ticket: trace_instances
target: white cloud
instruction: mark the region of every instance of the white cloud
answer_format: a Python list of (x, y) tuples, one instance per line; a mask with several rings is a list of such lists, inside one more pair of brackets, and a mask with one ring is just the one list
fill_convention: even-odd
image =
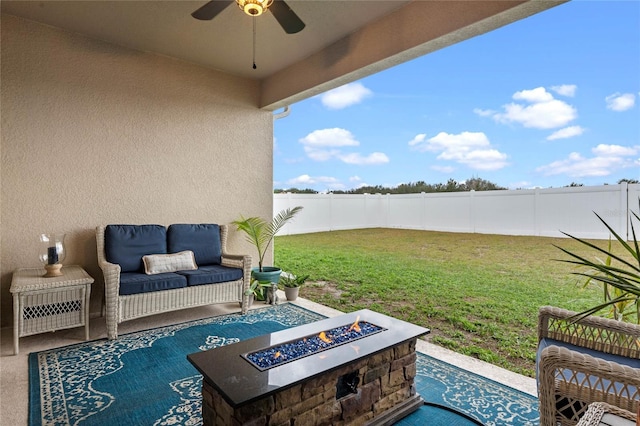
[(489, 116), (499, 123), (518, 123), (527, 128), (548, 129), (556, 128), (565, 126), (570, 122), (577, 118), (577, 112), (574, 107), (563, 101), (554, 98), (552, 94), (542, 87), (529, 90), (523, 90), (515, 93), (512, 97), (514, 100), (523, 102), (525, 103), (517, 103), (513, 102), (503, 106), (503, 112), (498, 112), (492, 113), (490, 110), (474, 109), (475, 113), (481, 116)]
[(549, 140), (553, 140), (570, 138), (572, 137), (581, 135), (585, 129), (580, 126), (570, 126), (565, 128), (558, 130), (554, 132), (545, 139)]
[(495, 170), (503, 168), (508, 164), (506, 161), (507, 155), (495, 149), (491, 148), (491, 144), (485, 134), (481, 132), (463, 132), (459, 134), (449, 134), (441, 131), (439, 134), (427, 140), (424, 137), (420, 142), (416, 143), (416, 137), (408, 143), (420, 152), (440, 152), (436, 159), (454, 161), (477, 170)]
[(535, 170), (547, 176), (564, 174), (571, 177), (596, 177), (607, 176), (618, 170), (631, 167), (636, 167), (640, 164), (637, 159), (629, 158), (634, 156), (640, 152), (640, 146), (628, 147), (601, 144), (592, 149), (593, 157), (587, 158), (576, 152), (571, 153), (566, 159), (553, 162), (544, 166), (539, 167)]
[(423, 143), (426, 137), (426, 134), (422, 133), (424, 134), (419, 134), (414, 137), (411, 141), (408, 142), (409, 146), (414, 146), (419, 145)]
[(291, 186), (296, 187), (307, 187), (319, 185), (324, 185), (330, 189), (343, 189), (344, 185), (337, 179), (333, 177), (325, 176), (319, 176), (313, 177), (307, 174), (304, 174), (289, 180), (286, 183)]
[(350, 131), (340, 128), (330, 128), (328, 129), (315, 130), (298, 141), (303, 144), (306, 153), (309, 158), (316, 161), (326, 161), (336, 157), (341, 153), (339, 148), (347, 146), (359, 146), (359, 142), (354, 137)]
[[(490, 146), (490, 142), (484, 133), (480, 132), (463, 132), (457, 135), (440, 132), (440, 133), (426, 141), (426, 137), (421, 138), (421, 142), (412, 144), (416, 147), (415, 149), (422, 152), (429, 151), (433, 152), (444, 151), (450, 152), (458, 150), (469, 150), (470, 148), (485, 147)], [(416, 140), (415, 137), (412, 142)]]
[(512, 97), (515, 100), (521, 100), (526, 101), (531, 103), (535, 103), (548, 102), (554, 99), (552, 95), (546, 91), (546, 89), (542, 87), (539, 87), (534, 89), (528, 90), (523, 90), (515, 93)]
[(339, 128), (331, 128), (327, 129), (316, 130), (299, 140), (305, 146), (323, 148), (328, 147), (358, 146), (359, 142), (356, 140), (351, 132), (345, 129)]
[(635, 95), (631, 93), (619, 94), (621, 93), (615, 93), (610, 95), (605, 98), (607, 110), (608, 109), (615, 111), (625, 111), (630, 109), (634, 107), (635, 103)]
[(484, 117), (489, 117), (494, 115), (495, 113), (496, 115), (496, 111), (488, 109), (489, 110), (486, 110), (478, 108), (474, 108), (473, 112), (478, 115)]
[(552, 86), (550, 89), (560, 95), (570, 97), (574, 97), (577, 89), (577, 85), (559, 85), (555, 86)]
[(345, 163), (356, 165), (376, 165), (388, 163), (389, 159), (387, 155), (383, 153), (377, 152), (364, 156), (358, 153), (351, 153), (337, 156)]
[(465, 155), (461, 155), (457, 161), (467, 165), (472, 169), (488, 171), (501, 169), (508, 164), (506, 161), (507, 155), (494, 149), (489, 149), (487, 150), (480, 150), (472, 151)]
[(353, 185), (354, 185), (358, 188), (369, 186), (371, 185), (363, 181), (362, 180), (359, 176), (351, 176), (353, 177), (349, 177), (349, 182)]
[(376, 165), (388, 163), (389, 159), (386, 154), (377, 152), (364, 156), (359, 153), (344, 153), (341, 148), (346, 147), (351, 147), (360, 145), (351, 132), (345, 129), (339, 128), (331, 128), (313, 131), (303, 138), (298, 141), (303, 144), (306, 153), (309, 158), (316, 161), (327, 161), (333, 159), (338, 159), (348, 164), (361, 165)]
[(503, 123), (516, 122), (528, 128), (547, 129), (560, 127), (564, 126), (575, 119), (577, 115), (576, 109), (561, 100), (554, 100), (525, 106), (520, 104), (511, 103), (504, 106), (504, 113), (498, 113), (493, 116), (496, 121)]
[(322, 95), (321, 96), (321, 101), (323, 105), (330, 109), (342, 109), (361, 102), (365, 99), (373, 95), (373, 92), (360, 83), (350, 83), (329, 91)]
[(634, 156), (640, 152), (640, 147), (637, 146), (633, 147), (626, 147), (618, 145), (599, 144), (594, 148), (592, 150), (593, 153), (600, 156)]

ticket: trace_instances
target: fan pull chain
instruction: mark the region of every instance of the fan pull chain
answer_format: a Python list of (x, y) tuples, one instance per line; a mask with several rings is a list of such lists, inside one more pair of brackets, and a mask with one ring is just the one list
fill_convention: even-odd
[(256, 62), (255, 64), (256, 48), (256, 19), (254, 16), (253, 21), (253, 68), (254, 70), (257, 69)]

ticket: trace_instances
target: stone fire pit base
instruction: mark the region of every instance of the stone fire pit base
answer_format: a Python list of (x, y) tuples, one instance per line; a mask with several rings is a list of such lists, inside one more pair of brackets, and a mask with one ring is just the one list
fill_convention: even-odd
[(418, 409), (423, 403), (422, 399), (416, 392), (414, 381), (416, 374), (416, 355), (415, 351), (416, 339), (386, 349), (379, 353), (325, 373), (257, 400), (234, 408), (209, 384), (203, 379), (202, 400), (203, 425), (273, 425), (277, 426), (322, 425), (385, 425), (390, 424)]

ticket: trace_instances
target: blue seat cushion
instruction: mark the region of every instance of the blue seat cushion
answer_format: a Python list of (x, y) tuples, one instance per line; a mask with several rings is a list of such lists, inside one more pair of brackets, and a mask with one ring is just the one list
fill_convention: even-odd
[[(539, 343), (536, 360), (536, 364), (538, 364), (542, 350), (547, 347), (552, 345), (566, 348), (570, 350), (584, 354), (607, 361), (631, 367), (636, 369), (640, 369), (640, 359), (635, 359), (618, 355), (615, 355), (595, 350), (548, 338), (542, 338)], [(602, 380), (602, 383), (597, 386), (602, 391), (609, 387), (611, 382), (607, 380)], [(578, 373), (578, 375), (581, 379), (585, 377), (585, 374)], [(538, 374), (538, 365), (536, 365), (537, 376)], [(633, 392), (636, 390), (632, 388), (631, 391)]]
[(105, 250), (106, 260), (111, 263), (120, 264), (122, 272), (144, 272), (144, 267), (142, 257), (146, 255), (167, 253), (166, 232), (166, 227), (159, 225), (107, 225), (105, 229)]
[(120, 284), (119, 295), (128, 295), (151, 292), (174, 289), (187, 287), (187, 278), (176, 273), (164, 273), (152, 275), (148, 275), (143, 273), (137, 273), (129, 272), (120, 274)]
[(243, 275), (243, 270), (239, 268), (234, 268), (218, 265), (208, 265), (206, 266), (201, 266), (196, 270), (191, 270), (179, 271), (175, 273), (186, 277), (188, 286), (194, 286), (215, 283), (227, 282), (242, 279)]
[(169, 253), (175, 253), (187, 250), (193, 251), (198, 266), (205, 265), (220, 265), (222, 256), (220, 229), (218, 224), (173, 224), (169, 226), (167, 233), (167, 248)]

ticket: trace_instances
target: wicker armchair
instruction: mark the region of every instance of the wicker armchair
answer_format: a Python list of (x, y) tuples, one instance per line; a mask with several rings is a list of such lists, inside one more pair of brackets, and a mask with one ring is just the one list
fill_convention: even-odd
[[(590, 316), (576, 322), (567, 321), (575, 312), (552, 307), (541, 307), (539, 314), (538, 330), (539, 346), (537, 364), (539, 405), (541, 426), (575, 425), (586, 411), (589, 404), (593, 402), (604, 402), (633, 413), (637, 413), (640, 399), (640, 326), (594, 316)], [(610, 360), (616, 358), (625, 362), (617, 362)]]
[[(620, 425), (622, 424), (635, 426), (639, 420), (636, 414), (602, 402), (596, 402), (589, 404), (588, 409), (577, 425), (578, 426), (596, 426), (612, 424)], [(614, 418), (609, 417), (614, 415)]]

